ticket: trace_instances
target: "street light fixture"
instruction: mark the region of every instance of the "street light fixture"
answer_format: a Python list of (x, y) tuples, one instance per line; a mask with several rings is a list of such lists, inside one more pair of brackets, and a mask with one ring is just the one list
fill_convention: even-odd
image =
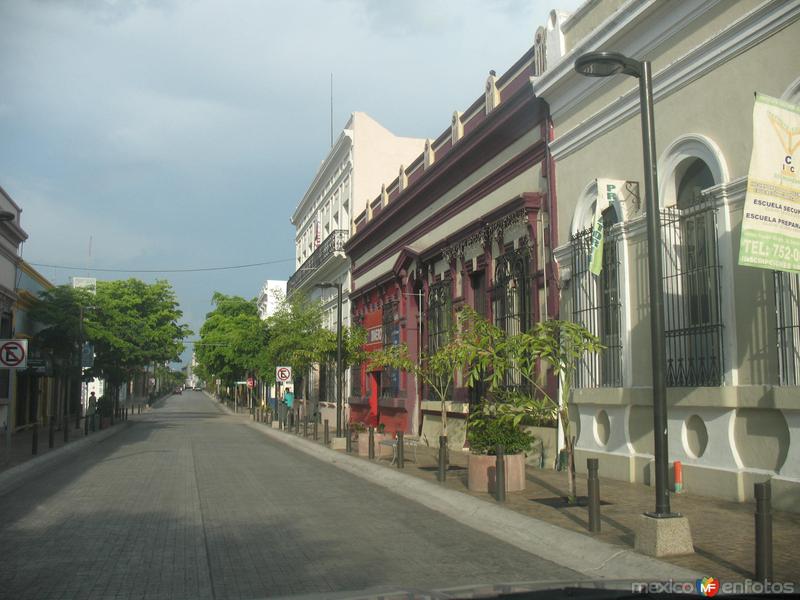
[(646, 219), (649, 250), (648, 255), (651, 330), (653, 393), (654, 448), (656, 500), (655, 512), (646, 515), (658, 518), (680, 516), (671, 512), (668, 485), (668, 450), (665, 365), (666, 361), (665, 325), (663, 297), (662, 252), (655, 146), (651, 65), (649, 61), (638, 61), (615, 52), (591, 52), (577, 58), (573, 67), (580, 74), (592, 77), (607, 77), (621, 73), (636, 77), (639, 81), (642, 136), (643, 144)]
[(320, 289), (326, 289), (333, 288), (337, 289), (338, 298), (337, 299), (337, 367), (336, 380), (337, 384), (336, 401), (336, 437), (342, 437), (342, 411), (343, 407), (342, 398), (342, 283), (333, 283), (325, 282), (314, 285)]

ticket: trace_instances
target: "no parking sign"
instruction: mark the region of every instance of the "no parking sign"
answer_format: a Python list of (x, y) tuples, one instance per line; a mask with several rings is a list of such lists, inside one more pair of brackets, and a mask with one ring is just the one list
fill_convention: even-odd
[(0, 368), (18, 368), (23, 369), (27, 367), (28, 340), (0, 340)]
[(292, 371), (291, 367), (287, 366), (280, 366), (276, 368), (276, 380), (280, 383), (288, 383), (292, 381)]

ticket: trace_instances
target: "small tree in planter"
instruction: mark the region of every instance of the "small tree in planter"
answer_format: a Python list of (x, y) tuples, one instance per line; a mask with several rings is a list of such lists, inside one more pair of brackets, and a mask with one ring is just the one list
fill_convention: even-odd
[(432, 354), (422, 353), (418, 362), (411, 359), (406, 344), (387, 347), (383, 349), (369, 353), (367, 359), (371, 365), (381, 367), (389, 367), (402, 370), (414, 375), (417, 379), (427, 385), (441, 405), (442, 435), (446, 437), (448, 433), (448, 428), (446, 404), (449, 399), (456, 372), (462, 370), (469, 364), (470, 352), (469, 347), (460, 336), (451, 333), (449, 342), (440, 347)]
[[(597, 352), (603, 348), (598, 339), (580, 324), (568, 321), (553, 320), (537, 323), (532, 330), (510, 336), (472, 311), (466, 309), (463, 314), (473, 325), (467, 340), (471, 346), (469, 381), (474, 382), (481, 379), (489, 384), (489, 389), (498, 399), (490, 408), (497, 419), (508, 422), (517, 427), (527, 418), (542, 420), (558, 420), (562, 427), (564, 444), (568, 458), (568, 501), (574, 504), (576, 497), (574, 454), (575, 437), (571, 434), (569, 402), (572, 389), (572, 383), (578, 360), (587, 352)], [(544, 367), (549, 367), (561, 381), (560, 401), (552, 396), (541, 383)], [(510, 390), (505, 387), (506, 375), (511, 369), (523, 379), (527, 386)]]
[(500, 443), (505, 447), (507, 473), (506, 482), (508, 491), (522, 491), (525, 487), (525, 453), (531, 450), (533, 435), (523, 430), (508, 419), (499, 418), (497, 412), (497, 403), (485, 401), (470, 414), (467, 438), (470, 444), (470, 452), (468, 470), (468, 488), (474, 491), (493, 491), (489, 474), (496, 464), (496, 448)]

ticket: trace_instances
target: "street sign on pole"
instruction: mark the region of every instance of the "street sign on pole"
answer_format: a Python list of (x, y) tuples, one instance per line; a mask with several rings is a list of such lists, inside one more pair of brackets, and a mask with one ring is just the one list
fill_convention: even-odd
[(281, 383), (288, 383), (292, 381), (292, 368), (288, 366), (280, 366), (276, 368), (276, 380)]
[(247, 386), (249, 389), (253, 389), (254, 387), (254, 380), (252, 377), (248, 377), (247, 382)]
[(28, 340), (0, 340), (0, 368), (14, 368), (25, 369), (27, 366)]

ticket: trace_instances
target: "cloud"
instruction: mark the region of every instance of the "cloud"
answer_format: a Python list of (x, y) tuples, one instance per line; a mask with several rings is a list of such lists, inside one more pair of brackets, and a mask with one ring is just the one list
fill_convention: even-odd
[(5, 176), (6, 188), (9, 193), (23, 208), (21, 224), (33, 245), (33, 251), (28, 259), (34, 262), (56, 260), (61, 264), (80, 266), (87, 265), (89, 260), (89, 239), (92, 238), (92, 261), (95, 266), (128, 264), (149, 255), (156, 254), (160, 251), (158, 242), (144, 233), (140, 233), (113, 215), (94, 210), (88, 210), (67, 198), (61, 197), (53, 184), (45, 181), (28, 182)]

